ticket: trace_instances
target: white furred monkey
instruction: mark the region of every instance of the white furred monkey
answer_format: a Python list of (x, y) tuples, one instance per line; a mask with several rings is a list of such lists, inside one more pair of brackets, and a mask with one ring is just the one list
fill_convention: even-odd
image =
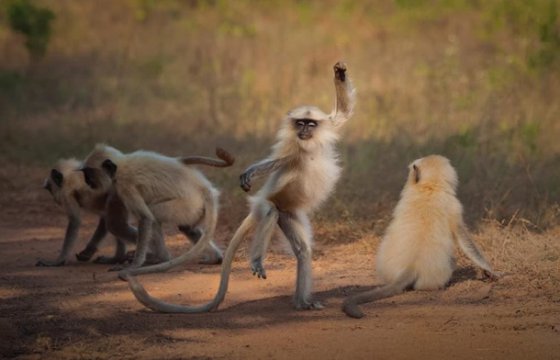
[(251, 261), (253, 272), (261, 278), (267, 278), (262, 262), (269, 242), (274, 232), (280, 230), (288, 240), (297, 259), (297, 278), (294, 299), (296, 309), (321, 309), (322, 305), (311, 298), (312, 283), (312, 230), (308, 216), (330, 195), (340, 175), (340, 168), (338, 164), (338, 155), (335, 148), (341, 126), (352, 116), (355, 102), (355, 92), (347, 73), (346, 65), (340, 62), (334, 65), (334, 81), (336, 94), (335, 108), (331, 114), (326, 114), (314, 106), (299, 107), (289, 112), (284, 119), (271, 155), (265, 159), (249, 167), (240, 177), (241, 187), (246, 191), (250, 191), (252, 179), (267, 176), (266, 182), (256, 194), (250, 198), (251, 210), (234, 235), (225, 253), (219, 290), (211, 302), (198, 306), (184, 306), (167, 303), (150, 296), (134, 276), (128, 278), (130, 287), (136, 297), (141, 303), (155, 311), (182, 313), (194, 313), (214, 310), (223, 300), (227, 289), (233, 256), (241, 241), (252, 228), (255, 232), (251, 250)]
[(227, 151), (218, 148), (215, 153), (221, 160), (197, 156), (173, 158), (149, 151), (137, 151), (126, 155), (108, 145), (98, 144), (85, 161), (84, 173), (86, 183), (94, 190), (107, 192), (109, 196), (106, 205), (106, 210), (109, 231), (119, 231), (118, 227), (123, 223), (119, 209), (124, 206), (130, 215), (138, 219), (138, 240), (136, 252), (131, 265), (119, 272), (119, 276), (123, 279), (144, 264), (148, 250), (151, 245), (157, 254), (169, 257), (164, 243), (161, 225), (167, 223), (176, 225), (195, 245), (192, 249), (199, 255), (205, 252), (205, 263), (221, 263), (222, 257), (221, 250), (214, 244), (213, 237), (218, 215), (218, 199), (219, 193), (202, 173), (188, 164), (200, 164), (217, 167), (227, 167), (233, 165), (234, 159)]
[(360, 318), (364, 316), (358, 305), (399, 294), (409, 287), (419, 290), (430, 290), (443, 288), (449, 281), (454, 269), (454, 252), (456, 244), (477, 265), (482, 268), (486, 276), (496, 278), (500, 275), (495, 273), (488, 262), (472, 240), (463, 219), (463, 208), (456, 196), (458, 180), (456, 172), (447, 158), (437, 155), (432, 155), (414, 161), (410, 164), (408, 178), (393, 214), (393, 218), (387, 229), (379, 248), (377, 256), (377, 273), (386, 285), (349, 297), (344, 301), (343, 310), (349, 317)]
[[(89, 261), (97, 251), (100, 243), (107, 234), (107, 226), (104, 212), (107, 193), (94, 191), (86, 184), (83, 173), (78, 170), (82, 167), (82, 163), (75, 159), (60, 159), (45, 180), (43, 187), (51, 193), (54, 201), (64, 209), (68, 217), (68, 223), (62, 248), (58, 257), (54, 260), (39, 259), (36, 266), (61, 266), (65, 264), (71, 250), (78, 238), (78, 233), (81, 222), (81, 209), (99, 216), (97, 227), (85, 249), (75, 255), (79, 261)], [(114, 257), (99, 256), (94, 262), (105, 264), (114, 264), (126, 261), (126, 245), (121, 239), (134, 243), (136, 238), (136, 230), (129, 226), (125, 217), (124, 224), (119, 225), (120, 231), (117, 235), (121, 238), (116, 240), (116, 248)]]

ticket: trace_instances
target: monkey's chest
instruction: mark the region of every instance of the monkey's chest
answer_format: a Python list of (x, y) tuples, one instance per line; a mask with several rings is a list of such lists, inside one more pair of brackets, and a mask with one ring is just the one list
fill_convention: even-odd
[(270, 200), (279, 208), (283, 210), (302, 209), (307, 210), (311, 210), (319, 206), (329, 195), (332, 191), (340, 174), (340, 169), (337, 165), (334, 159), (331, 161), (319, 160), (313, 161), (309, 161), (307, 166), (299, 170), (293, 180), (289, 182), (283, 187), (271, 195)]

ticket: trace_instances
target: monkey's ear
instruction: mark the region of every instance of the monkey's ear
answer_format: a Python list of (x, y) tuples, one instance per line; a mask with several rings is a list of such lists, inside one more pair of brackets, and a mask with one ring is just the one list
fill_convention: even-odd
[(63, 182), (63, 174), (59, 171), (55, 169), (52, 169), (51, 172), (50, 176), (54, 183), (59, 187), (61, 187)]
[(117, 165), (110, 160), (111, 159), (107, 159), (102, 163), (102, 167), (111, 178), (113, 178), (116, 173), (117, 169)]
[(413, 168), (414, 174), (415, 183), (418, 183), (420, 180), (420, 170), (417, 165), (413, 164)]

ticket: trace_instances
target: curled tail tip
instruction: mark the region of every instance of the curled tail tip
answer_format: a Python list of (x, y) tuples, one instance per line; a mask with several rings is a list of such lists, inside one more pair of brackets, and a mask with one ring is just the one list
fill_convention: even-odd
[(358, 319), (364, 317), (364, 314), (359, 307), (355, 304), (351, 302), (344, 302), (342, 308), (343, 311), (347, 316)]
[(226, 165), (229, 166), (233, 165), (235, 161), (235, 157), (230, 153), (224, 149), (220, 147), (217, 147), (215, 152), (218, 157), (226, 162)]

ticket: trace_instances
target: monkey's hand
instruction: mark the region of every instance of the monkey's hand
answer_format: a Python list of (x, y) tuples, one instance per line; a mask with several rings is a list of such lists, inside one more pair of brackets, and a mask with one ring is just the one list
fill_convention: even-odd
[(97, 251), (97, 248), (88, 246), (83, 250), (75, 255), (78, 261), (83, 261), (81, 262), (89, 261), (92, 257)]
[(503, 277), (503, 273), (485, 270), (483, 272), (484, 277), (489, 280), (492, 281), (496, 281), (502, 277)]
[(346, 72), (347, 68), (345, 63), (340, 61), (334, 65), (334, 69), (335, 79), (339, 81), (344, 82), (346, 79)]
[(53, 261), (41, 259), (39, 259), (36, 264), (36, 266), (43, 267), (56, 267), (65, 265), (65, 260), (62, 260), (58, 259)]
[(249, 192), (251, 189), (251, 180), (253, 173), (253, 172), (249, 170), (240, 175), (240, 185), (242, 189), (246, 192)]

